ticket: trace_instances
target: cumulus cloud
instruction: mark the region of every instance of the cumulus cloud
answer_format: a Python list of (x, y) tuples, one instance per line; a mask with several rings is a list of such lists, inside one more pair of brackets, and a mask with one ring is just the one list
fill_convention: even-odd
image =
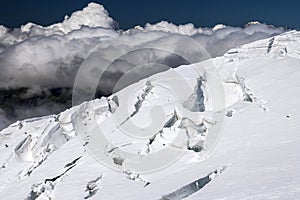
[[(180, 49), (186, 50), (174, 35), (178, 34), (191, 37), (207, 50), (211, 57), (222, 55), (230, 48), (246, 43), (271, 36), (283, 32), (283, 29), (271, 27), (267, 25), (255, 23), (244, 28), (230, 27), (223, 25), (217, 25), (212, 28), (197, 28), (192, 24), (180, 25), (178, 26), (168, 22), (163, 21), (156, 24), (147, 24), (143, 27), (139, 26), (125, 31), (121, 30), (115, 30), (113, 19), (109, 17), (108, 12), (99, 4), (91, 3), (81, 11), (74, 12), (70, 17), (66, 16), (63, 22), (46, 27), (44, 27), (30, 23), (23, 26), (19, 29), (10, 30), (2, 26), (0, 28), (0, 88), (15, 88), (26, 87), (30, 88), (38, 86), (43, 87), (72, 87), (74, 78), (81, 63), (96, 46), (103, 58), (107, 59), (108, 56), (111, 59), (115, 56), (134, 49), (143, 49), (152, 45), (158, 46), (168, 40), (168, 48), (173, 50)], [(158, 55), (155, 59), (152, 55), (142, 59), (149, 59), (150, 61), (168, 59), (174, 68), (182, 63), (174, 64), (169, 55)], [(112, 71), (126, 72), (129, 68), (118, 64)], [(200, 55), (193, 55), (196, 57)]]
[[(83, 61), (93, 52), (103, 63), (94, 63), (98, 65), (97, 70), (105, 70), (100, 89), (100, 95), (111, 93), (117, 80), (129, 71), (133, 72), (130, 79), (136, 81), (166, 68), (155, 69), (154, 63), (174, 67), (192, 62), (196, 62), (213, 57), (220, 56), (233, 47), (282, 33), (284, 29), (257, 23), (253, 23), (243, 28), (218, 25), (212, 28), (197, 28), (193, 24), (177, 25), (163, 21), (156, 24), (147, 24), (143, 27), (138, 26), (128, 30), (117, 30), (115, 21), (109, 15), (102, 5), (91, 3), (81, 11), (74, 12), (70, 17), (66, 16), (63, 22), (46, 27), (30, 23), (24, 25), (20, 28), (10, 29), (0, 25), (0, 96), (1, 102), (0, 111), (0, 128), (12, 121), (23, 118), (57, 112), (70, 106), (70, 96), (76, 74)], [(209, 53), (200, 55), (189, 43), (181, 42), (182, 35), (190, 38), (204, 48)], [(147, 63), (152, 66), (146, 70), (138, 70), (133, 67)], [(166, 45), (170, 51), (154, 50)], [(15, 94), (14, 101), (18, 104), (11, 104), (11, 92)], [(106, 63), (112, 62), (108, 68), (104, 69)], [(181, 57), (182, 54), (188, 55), (188, 59)], [(20, 112), (25, 108), (27, 112)]]

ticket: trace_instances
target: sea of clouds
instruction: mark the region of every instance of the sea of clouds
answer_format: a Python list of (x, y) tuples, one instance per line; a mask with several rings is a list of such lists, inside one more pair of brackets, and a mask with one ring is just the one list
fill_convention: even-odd
[[(125, 58), (121, 56), (119, 60), (108, 68), (98, 63), (98, 68), (105, 70), (101, 85), (97, 91), (98, 96), (107, 95), (113, 91), (113, 87), (117, 80), (132, 69), (134, 63), (140, 60), (144, 62), (158, 62), (166, 66), (175, 67), (190, 63), (179, 56), (170, 53), (155, 51), (148, 48), (162, 44), (167, 45), (169, 50), (177, 52), (184, 50), (189, 54), (190, 60), (198, 61), (222, 55), (231, 48), (247, 43), (282, 33), (284, 29), (258, 23), (252, 23), (244, 27), (234, 27), (218, 25), (212, 28), (196, 28), (193, 24), (177, 25), (164, 21), (154, 24), (147, 23), (143, 26), (137, 26), (128, 30), (118, 30), (118, 23), (113, 20), (103, 6), (95, 3), (91, 3), (81, 11), (74, 12), (71, 16), (66, 16), (62, 22), (45, 27), (31, 23), (26, 24), (18, 28), (10, 29), (0, 25), (0, 130), (14, 121), (31, 117), (57, 113), (71, 106), (72, 89), (76, 75), (82, 63), (96, 49), (102, 60), (113, 60), (126, 53), (135, 50), (134, 54)], [(192, 48), (180, 41), (181, 36), (186, 36), (197, 42), (208, 52), (209, 56), (197, 55)], [(135, 81), (149, 75), (149, 72), (137, 71), (135, 75)], [(161, 70), (150, 69), (151, 74)]]

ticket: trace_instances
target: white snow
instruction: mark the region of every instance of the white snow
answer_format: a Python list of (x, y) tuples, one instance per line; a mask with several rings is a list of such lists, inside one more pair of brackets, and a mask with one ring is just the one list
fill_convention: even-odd
[[(107, 200), (124, 199), (136, 200), (145, 199), (187, 199), (191, 200), (206, 199), (297, 199), (300, 194), (300, 166), (299, 125), (300, 70), (300, 32), (292, 31), (284, 34), (231, 49), (223, 56), (157, 74), (130, 86), (109, 97), (87, 102), (56, 115), (17, 122), (0, 132), (0, 162), (1, 166), (0, 185), (0, 199), (82, 199), (86, 198)], [(197, 99), (194, 91), (202, 91), (204, 111), (191, 112), (191, 106), (183, 106), (188, 98)], [(213, 68), (216, 67), (224, 92), (215, 90)], [(112, 144), (102, 148), (98, 138), (101, 131)], [(151, 113), (154, 106), (161, 106), (156, 112), (163, 112), (165, 117), (155, 119)], [(150, 133), (142, 131), (148, 126), (155, 137), (133, 137)], [(141, 156), (152, 165), (137, 165)], [(155, 171), (150, 170), (158, 163), (168, 166)], [(172, 157), (164, 157), (164, 149), (170, 150)], [(151, 162), (151, 158), (155, 160), (155, 154), (161, 156), (160, 162)], [(204, 77), (201, 87), (197, 87), (199, 76)], [(148, 173), (140, 173), (136, 168), (152, 172)], [(211, 135), (219, 128), (221, 135)], [(151, 127), (151, 120), (160, 126)], [(134, 132), (123, 133), (127, 130), (137, 130)], [(149, 80), (153, 87), (149, 88)], [(107, 160), (99, 161), (99, 157)]]

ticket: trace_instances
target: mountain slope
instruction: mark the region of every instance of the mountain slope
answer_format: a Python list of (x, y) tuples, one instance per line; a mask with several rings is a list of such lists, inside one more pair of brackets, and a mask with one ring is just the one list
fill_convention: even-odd
[[(110, 97), (87, 102), (56, 115), (26, 120), (16, 123), (1, 131), (0, 148), (0, 162), (2, 166), (0, 180), (0, 199), (163, 199), (280, 199), (296, 199), (299, 195), (300, 174), (299, 143), (299, 118), (300, 108), (297, 101), (300, 96), (300, 49), (300, 32), (292, 31), (282, 35), (248, 44), (228, 51), (224, 56), (157, 74), (128, 87)], [(162, 162), (151, 162), (151, 155), (156, 155)], [(141, 158), (150, 160), (145, 165), (137, 165)], [(104, 134), (109, 143), (105, 143), (97, 136)], [(174, 154), (163, 154), (168, 147)], [(220, 75), (220, 79), (214, 76), (215, 68)], [(160, 116), (162, 111), (165, 115), (157, 121), (155, 117)], [(151, 110), (156, 106), (160, 106), (159, 110)], [(140, 133), (143, 137), (138, 139)]]

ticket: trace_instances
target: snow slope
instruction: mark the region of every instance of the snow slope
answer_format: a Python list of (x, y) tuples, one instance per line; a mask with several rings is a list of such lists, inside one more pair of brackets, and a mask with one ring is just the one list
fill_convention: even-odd
[[(300, 194), (300, 161), (299, 152), (300, 108), (297, 101), (300, 96), (300, 49), (300, 32), (292, 31), (275, 37), (248, 44), (228, 51), (224, 56), (160, 73), (132, 85), (109, 97), (87, 102), (56, 115), (19, 121), (0, 132), (0, 162), (1, 166), (0, 185), (0, 199), (112, 199), (149, 199), (174, 200), (187, 199), (191, 200), (206, 199), (298, 199)], [(151, 155), (162, 156), (158, 165), (150, 165), (158, 162), (148, 162), (149, 165), (136, 165), (140, 158), (151, 161)], [(157, 122), (151, 113), (154, 106), (158, 106), (165, 115)], [(98, 137), (102, 132), (111, 143), (104, 147)], [(163, 155), (163, 149), (175, 150), (171, 157)], [(150, 130), (150, 137), (136, 138), (140, 133), (147, 136), (148, 132), (144, 130)], [(132, 130), (133, 126), (137, 132), (127, 134), (123, 131)], [(214, 76), (214, 68), (219, 73), (220, 79)], [(132, 158), (125, 153), (138, 156)], [(151, 126), (152, 121), (159, 126)]]

